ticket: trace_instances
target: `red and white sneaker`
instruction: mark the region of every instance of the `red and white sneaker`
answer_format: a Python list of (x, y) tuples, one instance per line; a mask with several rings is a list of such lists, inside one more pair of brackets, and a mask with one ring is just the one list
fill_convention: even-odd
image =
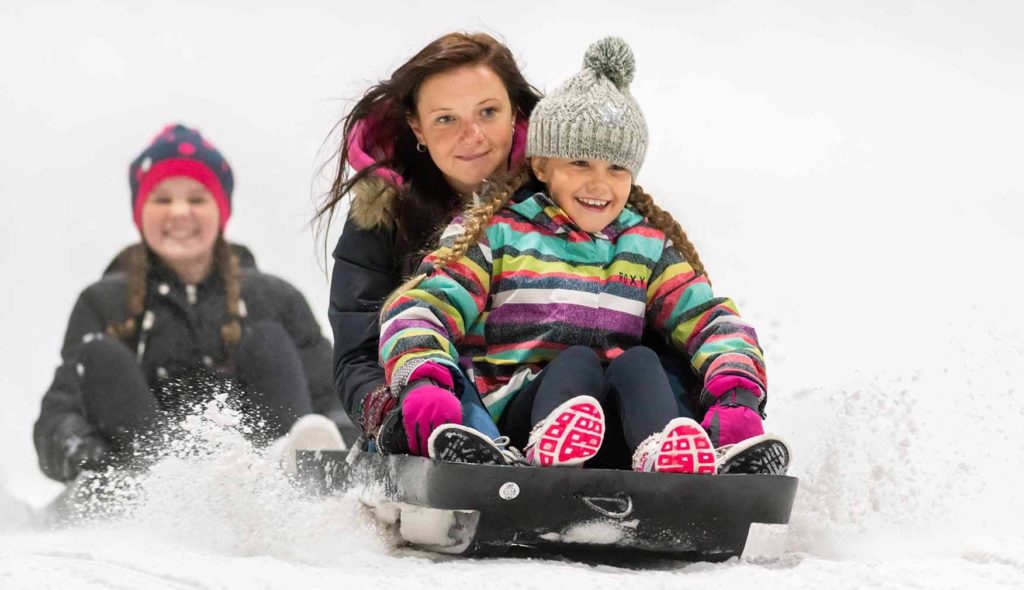
[(634, 471), (670, 473), (703, 474), (715, 474), (717, 471), (715, 450), (708, 436), (700, 424), (689, 418), (680, 417), (670, 421), (660, 433), (655, 433), (640, 444), (633, 456), (632, 466)]
[(525, 454), (528, 462), (533, 465), (546, 467), (557, 466), (575, 466), (581, 464), (595, 455), (602, 444), (605, 432), (605, 420), (603, 411), (598, 401), (591, 396), (583, 395), (565, 401), (534, 427), (531, 432)]

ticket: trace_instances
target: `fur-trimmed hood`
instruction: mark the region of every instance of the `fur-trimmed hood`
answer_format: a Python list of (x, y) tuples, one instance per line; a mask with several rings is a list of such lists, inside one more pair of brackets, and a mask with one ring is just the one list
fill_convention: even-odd
[(354, 185), (351, 192), (352, 196), (349, 212), (349, 216), (361, 229), (372, 230), (389, 229), (394, 227), (397, 204), (401, 189), (386, 179), (373, 175), (362, 179)]

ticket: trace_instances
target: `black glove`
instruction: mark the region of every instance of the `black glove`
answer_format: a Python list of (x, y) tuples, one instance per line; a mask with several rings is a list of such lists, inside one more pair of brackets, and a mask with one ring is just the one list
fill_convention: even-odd
[(54, 466), (57, 478), (65, 482), (75, 479), (82, 470), (98, 470), (104, 467), (108, 451), (108, 444), (99, 434), (90, 434), (82, 436), (74, 434), (61, 441), (58, 450), (60, 454)]

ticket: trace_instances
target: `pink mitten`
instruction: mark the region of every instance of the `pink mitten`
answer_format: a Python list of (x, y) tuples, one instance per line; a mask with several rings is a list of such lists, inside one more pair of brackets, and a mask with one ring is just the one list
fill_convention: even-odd
[(760, 387), (749, 379), (733, 375), (724, 375), (713, 379), (706, 384), (706, 391), (716, 399), (708, 410), (701, 424), (716, 447), (737, 443), (741, 441), (764, 433), (763, 423), (757, 409), (762, 396)]
[(410, 453), (414, 455), (425, 456), (428, 450), (427, 442), (431, 433), (437, 426), (447, 423), (461, 423), (462, 417), (461, 401), (452, 393), (453, 380), (447, 368), (435, 363), (426, 363), (413, 371), (408, 382), (413, 385), (402, 397), (401, 405), (402, 417)]

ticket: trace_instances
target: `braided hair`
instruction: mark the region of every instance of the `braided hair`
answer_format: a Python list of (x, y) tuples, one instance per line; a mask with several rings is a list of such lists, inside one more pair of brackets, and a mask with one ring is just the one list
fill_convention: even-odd
[[(483, 202), (468, 209), (462, 218), (463, 233), (457, 237), (451, 246), (439, 248), (434, 254), (432, 262), (433, 270), (441, 269), (463, 257), (472, 246), (477, 243), (496, 213), (506, 205), (516, 191), (533, 178), (528, 166), (522, 166), (498, 180), (485, 185)], [(632, 185), (627, 204), (632, 206), (653, 226), (665, 234), (673, 246), (690, 265), (697, 276), (707, 276), (706, 270), (694, 245), (684, 230), (671, 214), (654, 203), (653, 198), (638, 185)], [(420, 273), (406, 281), (392, 292), (385, 301), (381, 309), (381, 320), (394, 301), (407, 291), (416, 288), (428, 274)]]
[(653, 198), (638, 185), (633, 185), (627, 202), (634, 207), (649, 223), (662, 232), (669, 238), (676, 249), (691, 266), (697, 276), (704, 275), (707, 279), (707, 272), (694, 245), (676, 219), (669, 213), (661, 208), (654, 202)]
[[(109, 323), (106, 329), (107, 334), (124, 342), (128, 342), (137, 336), (145, 308), (151, 251), (141, 242), (128, 248), (119, 255), (115, 265), (125, 269), (127, 273), (125, 321)], [(214, 260), (225, 289), (228, 321), (220, 328), (220, 336), (225, 349), (230, 351), (241, 339), (241, 276), (239, 260), (222, 236), (218, 236), (214, 249)]]

